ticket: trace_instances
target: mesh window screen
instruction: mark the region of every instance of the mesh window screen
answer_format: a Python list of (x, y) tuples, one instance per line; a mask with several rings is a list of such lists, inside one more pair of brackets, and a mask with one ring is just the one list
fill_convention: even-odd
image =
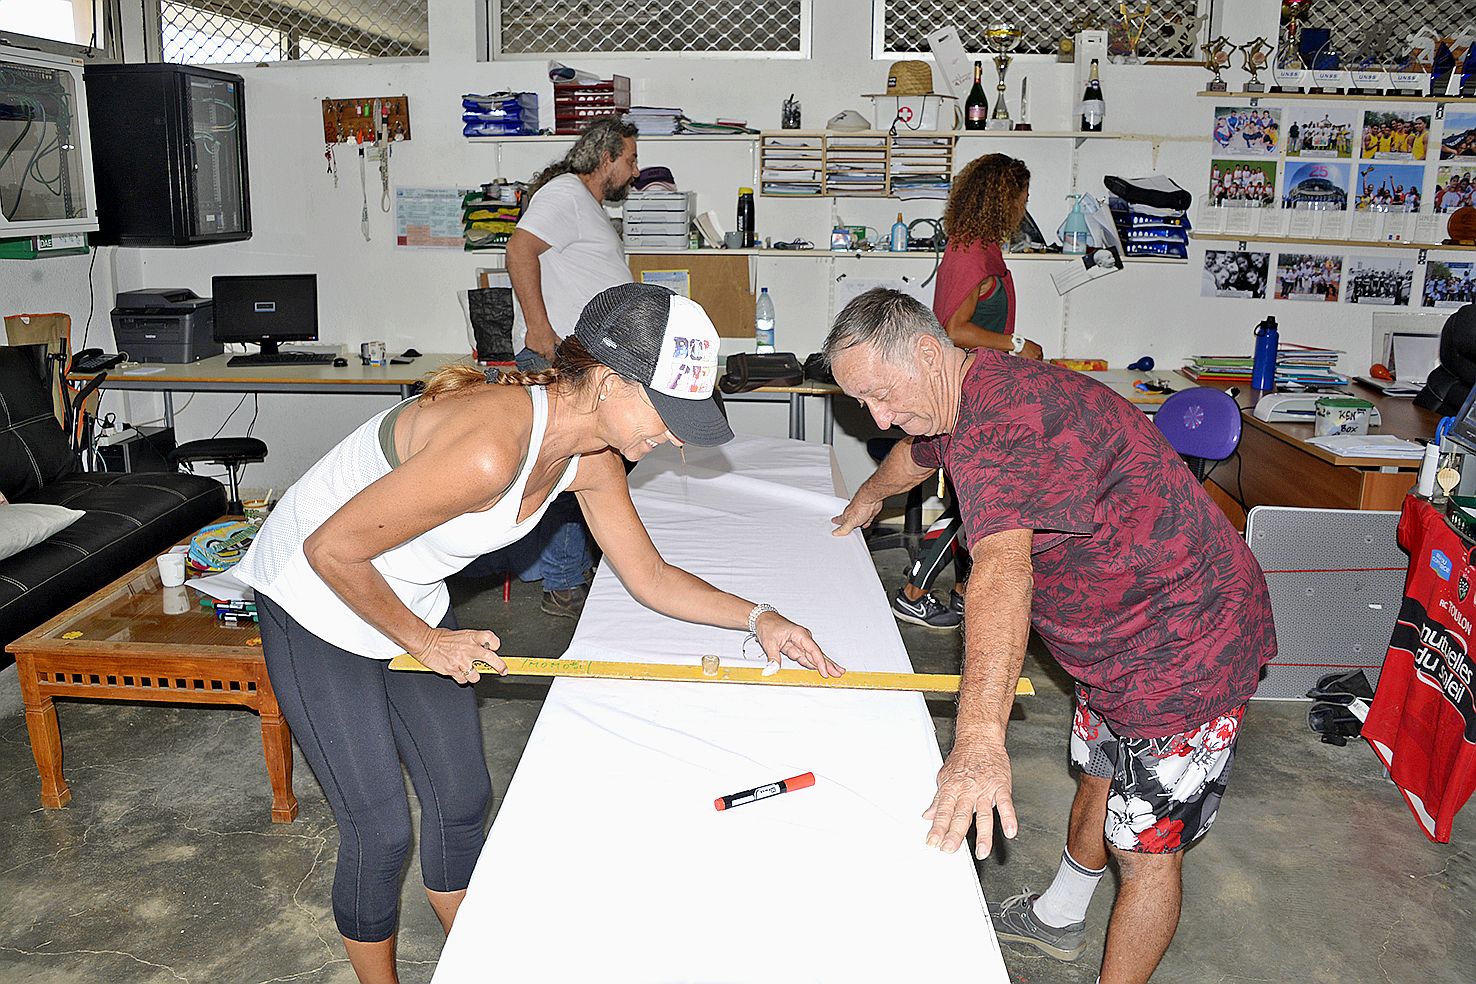
[(323, 60), (374, 57), (412, 57), (428, 55), (427, 0), (161, 0), (159, 5), (164, 62), (196, 64), (296, 60)]
[[(1470, 0), (1364, 0), (1358, 3), (1319, 5), (1304, 23), (1309, 26), (1331, 28), (1335, 43), (1344, 52), (1352, 54), (1372, 32), (1376, 25), (1382, 26), (1397, 39), (1396, 50), (1402, 43), (1405, 36), (1412, 31), (1429, 32), (1438, 38), (1469, 29), (1468, 25), (1476, 23), (1476, 11)], [(1434, 52), (1426, 50), (1421, 57), (1428, 62)]]
[[(1058, 39), (1072, 31), (1073, 22), (1083, 18), (1095, 27), (1106, 29), (1122, 21), (1117, 3), (1082, 3), (1077, 0), (1018, 0), (1008, 3), (967, 0), (876, 0), (880, 15), (878, 56), (929, 52), (926, 37), (933, 30), (951, 25), (956, 26), (966, 52), (987, 52), (984, 32), (989, 22), (998, 20), (1013, 21), (1023, 32), (1018, 53), (1056, 53)], [(1139, 50), (1143, 58), (1201, 58), (1194, 32), (1196, 16), (1208, 13), (1209, 0), (1154, 0)], [(1144, 6), (1141, 0), (1134, 0), (1129, 9), (1138, 13)], [(1384, 0), (1377, 5), (1392, 8), (1392, 2)], [(1332, 5), (1322, 5), (1322, 14), (1333, 9)]]
[(578, 52), (663, 53), (710, 52), (807, 54), (810, 0), (604, 0), (494, 0), (494, 50), (501, 55), (533, 55)]

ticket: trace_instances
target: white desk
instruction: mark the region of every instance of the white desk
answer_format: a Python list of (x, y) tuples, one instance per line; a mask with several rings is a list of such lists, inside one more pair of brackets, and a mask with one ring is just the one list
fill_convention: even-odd
[[(356, 355), (346, 356), (349, 366), (299, 365), (232, 367), (227, 364), (230, 356), (222, 355), (183, 365), (145, 365), (134, 370), (109, 370), (103, 389), (162, 392), (166, 426), (174, 426), (174, 392), (206, 392), (394, 395), (407, 400), (426, 376), (453, 362), (472, 363), (469, 355), (454, 353), (428, 353), (405, 365), (365, 366)], [(789, 406), (789, 437), (804, 441), (806, 434), (804, 403), (810, 397), (824, 401), (823, 442), (833, 443), (833, 418), (832, 397), (841, 390), (832, 384), (809, 382), (793, 387), (766, 387), (745, 393), (723, 396), (733, 402), (787, 402)], [(76, 382), (90, 379), (93, 374), (73, 373), (68, 377)]]
[[(405, 365), (367, 366), (355, 355), (346, 357), (350, 365), (341, 368), (328, 365), (295, 365), (232, 367), (227, 364), (230, 356), (221, 355), (182, 365), (145, 365), (133, 370), (111, 369), (101, 388), (163, 393), (166, 425), (174, 426), (173, 392), (207, 392), (395, 395), (405, 399), (413, 395), (417, 384), (441, 367), (456, 362), (472, 363), (468, 354), (430, 352)], [(68, 378), (75, 381), (90, 379), (93, 374), (73, 373)]]
[[(941, 761), (932, 722), (921, 694), (564, 679), (553, 683), (502, 805), (435, 974), (437, 984), (481, 982), (766, 982), (1008, 981), (968, 852), (945, 855), (924, 845), (928, 824), (920, 815), (931, 799)], [(828, 520), (842, 505), (829, 449), (796, 441), (742, 436), (721, 449), (688, 449), (685, 467), (669, 449), (654, 453), (631, 475), (637, 507), (665, 558), (747, 597), (769, 601), (813, 630), (830, 655), (854, 670), (912, 670), (862, 537), (834, 538)], [(568, 654), (583, 658), (695, 663), (703, 652), (738, 659), (743, 633), (675, 622), (641, 607), (602, 565)], [(817, 775), (816, 786), (724, 812), (714, 810), (713, 798), (807, 771)]]

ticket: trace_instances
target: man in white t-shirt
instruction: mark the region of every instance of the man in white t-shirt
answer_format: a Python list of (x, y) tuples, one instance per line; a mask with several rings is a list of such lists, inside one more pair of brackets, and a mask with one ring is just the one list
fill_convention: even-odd
[(623, 202), (638, 173), (636, 127), (613, 115), (593, 122), (562, 160), (545, 169), (535, 180), (530, 199), (507, 246), (506, 263), (517, 303), (513, 331), (513, 346), (521, 368), (539, 364), (531, 355), (549, 361), (559, 340), (571, 332), (587, 301), (602, 290), (632, 280), (621, 243), (603, 206), (605, 202)]
[[(562, 159), (536, 175), (522, 215), (507, 245), (506, 266), (516, 299), (512, 341), (519, 368), (528, 371), (548, 368), (559, 340), (572, 332), (587, 301), (607, 288), (632, 281), (623, 248), (603, 204), (624, 201), (637, 175), (637, 128), (615, 115), (593, 121)], [(542, 611), (555, 616), (578, 618), (588, 592), (586, 573), (592, 563), (589, 535), (573, 493), (563, 493), (548, 507), (536, 530), (538, 556), (534, 567), (514, 562), (524, 579), (542, 578)], [(488, 567), (504, 569), (502, 560), (490, 559)]]

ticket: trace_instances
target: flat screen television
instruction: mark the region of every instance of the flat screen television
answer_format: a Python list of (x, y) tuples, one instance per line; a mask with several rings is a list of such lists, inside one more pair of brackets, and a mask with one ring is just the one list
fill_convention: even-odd
[(263, 355), (275, 355), (279, 350), (279, 343), (291, 341), (313, 341), (319, 339), (316, 274), (279, 274), (275, 275), (224, 276), (212, 277), (215, 341), (259, 344)]

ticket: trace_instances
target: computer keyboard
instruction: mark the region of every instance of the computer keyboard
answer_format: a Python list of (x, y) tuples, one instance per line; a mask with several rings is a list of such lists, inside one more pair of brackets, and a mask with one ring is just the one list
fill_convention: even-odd
[(258, 353), (232, 356), (228, 361), (229, 367), (251, 367), (296, 365), (331, 365), (333, 360), (331, 355), (309, 352), (283, 351), (269, 354)]

